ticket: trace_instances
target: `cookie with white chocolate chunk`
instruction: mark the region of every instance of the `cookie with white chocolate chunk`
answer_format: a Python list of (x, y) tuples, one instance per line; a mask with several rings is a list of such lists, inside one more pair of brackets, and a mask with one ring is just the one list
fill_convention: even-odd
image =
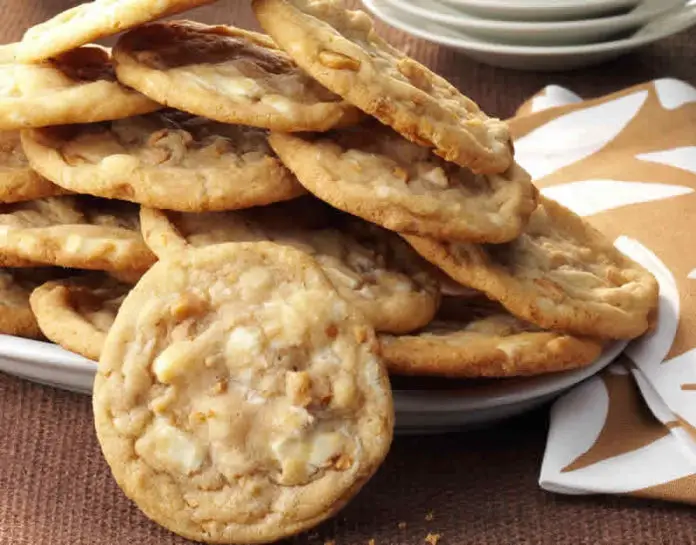
[(527, 172), (515, 163), (503, 174), (478, 175), (469, 170), (435, 156), (426, 148), (410, 142), (392, 130), (374, 121), (320, 134), (298, 134), (272, 133), (269, 142), (280, 158), (310, 192), (333, 206), (394, 231), (450, 240), (499, 243), (509, 241), (519, 235), (536, 205), (537, 193)]
[(341, 298), (312, 258), (295, 249), (266, 242), (223, 244), (194, 249), (164, 258), (148, 271), (125, 300), (108, 335), (95, 378), (93, 405), (98, 442), (118, 484), (148, 517), (186, 538), (214, 543), (269, 543), (311, 527), (339, 511), (373, 474), (386, 456), (393, 433), (393, 407), (388, 379), (379, 355), (374, 331), (352, 307)]
[(356, 122), (362, 115), (359, 110), (325, 88), (306, 74), (266, 35), (222, 25), (210, 26), (190, 21), (173, 21), (144, 25), (122, 35), (113, 51), (119, 80), (162, 104), (225, 123), (240, 124), (282, 131), (319, 131)]
[(103, 199), (80, 195), (52, 197), (17, 203), (0, 205), (0, 263), (6, 266), (31, 266), (37, 263), (81, 269), (106, 270), (145, 270), (155, 262), (156, 258), (145, 244), (141, 236), (137, 206), (127, 202)]
[(96, 124), (70, 125), (23, 131), (22, 142), (30, 162), (36, 170), (66, 190), (108, 198), (118, 198), (157, 208), (193, 212), (246, 208), (294, 198), (306, 192), (270, 149), (267, 140), (267, 132), (258, 128), (220, 123), (174, 110), (166, 109), (145, 115)]
[(261, 26), (294, 60), (305, 71), (326, 87), (411, 140), (448, 160), (478, 173), (503, 173), (513, 164), (513, 147), (507, 123), (487, 116), (474, 101), (465, 96), (446, 80), (386, 42), (374, 30), (372, 19), (362, 10), (348, 10), (341, 0), (253, 0), (252, 5)]
[(616, 249), (611, 241), (582, 218), (553, 200), (540, 196), (540, 202), (523, 233), (519, 238), (505, 244), (476, 244), (442, 241), (420, 236), (404, 235), (413, 248), (459, 283), (485, 293), (489, 298), (499, 301), (510, 313), (542, 328), (601, 338), (632, 339), (645, 333), (658, 303), (659, 285), (651, 273)]
[(340, 294), (361, 311), (376, 330), (395, 333), (403, 333), (423, 326), (433, 318), (439, 302), (439, 290), (428, 263), (419, 256), (397, 235), (353, 217), (337, 213), (313, 198), (309, 197), (269, 206), (237, 211), (196, 214), (170, 212), (141, 208), (141, 223), (145, 241), (158, 256), (164, 256), (191, 248), (226, 242), (269, 241), (298, 248), (309, 254), (317, 261)]

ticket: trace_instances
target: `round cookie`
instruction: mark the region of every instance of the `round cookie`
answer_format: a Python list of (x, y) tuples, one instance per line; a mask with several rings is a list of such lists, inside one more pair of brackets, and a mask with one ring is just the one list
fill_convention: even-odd
[(137, 92), (118, 83), (115, 78), (108, 49), (91, 45), (72, 50), (41, 64), (0, 63), (0, 130), (10, 130), (76, 123), (88, 123), (127, 117), (158, 110), (161, 106)]
[(186, 538), (214, 543), (269, 543), (311, 527), (338, 512), (372, 475), (387, 455), (393, 432), (393, 407), (389, 384), (372, 328), (336, 292), (312, 258), (294, 249), (264, 242), (223, 244), (195, 249), (163, 259), (150, 269), (126, 298), (107, 337), (95, 379), (93, 405), (98, 440), (117, 483), (148, 517)]
[(192, 214), (159, 211), (145, 208), (141, 208), (141, 223), (145, 241), (160, 258), (173, 253), (182, 253), (188, 249), (226, 242), (268, 241), (295, 247), (308, 253), (317, 261), (341, 296), (358, 308), (376, 330), (397, 333), (408, 332), (423, 326), (433, 318), (439, 304), (439, 288), (431, 273), (429, 264), (423, 260), (396, 235), (354, 218), (332, 213), (320, 204), (305, 199), (242, 211), (220, 213)]
[(498, 243), (511, 240), (519, 235), (536, 205), (537, 192), (526, 171), (514, 163), (504, 174), (477, 175), (466, 169), (437, 157), (424, 147), (413, 144), (392, 130), (376, 122), (321, 134), (308, 135), (272, 133), (269, 141), (282, 160), (308, 190), (333, 206), (395, 231), (442, 239)]
[(382, 354), (390, 373), (399, 375), (436, 376), (455, 378), (465, 378), (529, 376), (574, 369), (591, 364), (601, 354), (602, 344), (597, 340), (542, 330), (509, 314), (505, 309), (482, 298), (446, 297), (437, 318), (416, 334), (404, 336), (380, 335), (380, 341)]
[(66, 190), (108, 198), (117, 198), (143, 204), (150, 207), (193, 212), (245, 208), (293, 198), (306, 192), (268, 146), (266, 131), (257, 128), (219, 123), (173, 110), (162, 110), (145, 115), (96, 124), (62, 126), (22, 131), (22, 143), (32, 166), (39, 172)]
[(68, 350), (95, 361), (99, 359), (108, 332), (114, 321), (120, 305), (132, 286), (119, 282), (104, 275), (98, 273), (91, 275), (85, 275), (46, 282), (35, 289), (28, 300), (40, 329), (48, 339)]
[(35, 171), (30, 167), (20, 141), (20, 133), (16, 131), (0, 131), (0, 203), (11, 203), (52, 196), (62, 195), (67, 193), (64, 189), (50, 182)]
[(114, 50), (117, 76), (124, 83), (163, 104), (225, 123), (241, 124), (282, 131), (323, 131), (333, 127), (354, 123), (363, 116), (360, 111), (326, 89), (307, 75), (265, 35), (221, 25), (209, 26), (189, 21), (176, 21), (148, 24), (131, 31), (120, 38)]
[(99, 39), (110, 36), (152, 20), (176, 14), (206, 4), (210, 4), (216, 0), (93, 0), (73, 7), (42, 23), (28, 29), (17, 47), (16, 56), (20, 62), (33, 63), (47, 59)]
[(42, 339), (43, 336), (29, 302), (31, 293), (36, 287), (49, 280), (60, 276), (60, 270), (51, 268), (11, 269), (2, 268), (0, 272), (0, 334), (10, 335), (34, 339)]
[(376, 34), (370, 17), (362, 11), (349, 11), (342, 3), (331, 0), (254, 0), (252, 4), (256, 15), (264, 30), (308, 73), (329, 89), (396, 130), (410, 140), (430, 149), (447, 160), (468, 168), (475, 172), (498, 173), (506, 171), (512, 163), (513, 149), (507, 124), (498, 119), (489, 118), (477, 105), (445, 80), (387, 43)]
[(439, 241), (422, 237), (405, 235), (406, 240), (423, 256), (460, 283), (483, 292), (491, 298), (499, 301), (511, 314), (544, 328), (563, 331), (579, 335), (603, 338), (630, 339), (643, 334), (648, 328), (650, 315), (657, 305), (659, 287), (656, 280), (648, 271), (618, 251), (603, 235), (574, 213), (549, 199), (540, 197), (540, 204), (532, 215), (524, 233), (515, 241), (499, 245), (480, 245)]
[(0, 205), (0, 262), (5, 266), (30, 266), (35, 263), (82, 269), (111, 270), (143, 270), (148, 268), (157, 260), (144, 242), (141, 235), (137, 207), (129, 203), (76, 195), (39, 199), (19, 203)]

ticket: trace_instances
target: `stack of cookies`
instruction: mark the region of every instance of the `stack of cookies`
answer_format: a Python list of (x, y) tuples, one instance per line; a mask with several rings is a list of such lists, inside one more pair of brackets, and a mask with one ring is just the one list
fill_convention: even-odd
[[(507, 124), (489, 116), (445, 80), (380, 39), (365, 12), (349, 11), (335, 0), (255, 0), (251, 3), (265, 34), (183, 20), (152, 22), (211, 0), (95, 0), (28, 30), (21, 42), (0, 48), (0, 275), (3, 281), (0, 332), (49, 340), (100, 363), (93, 396), (97, 434), (116, 481), (150, 518), (188, 538), (218, 543), (266, 543), (309, 528), (337, 512), (376, 471), (390, 447), (394, 417), (388, 374), (461, 378), (522, 376), (559, 371), (592, 363), (608, 340), (637, 338), (651, 326), (659, 292), (655, 279), (577, 215), (538, 194), (527, 173), (516, 163)], [(91, 41), (122, 32), (112, 51)]]

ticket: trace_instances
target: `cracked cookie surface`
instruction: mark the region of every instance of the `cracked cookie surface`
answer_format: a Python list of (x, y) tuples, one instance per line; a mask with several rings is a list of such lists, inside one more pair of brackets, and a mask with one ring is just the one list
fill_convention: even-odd
[(225, 123), (241, 124), (283, 131), (323, 131), (332, 127), (355, 123), (363, 114), (308, 76), (265, 35), (222, 25), (210, 26), (190, 21), (173, 21), (142, 26), (124, 35), (114, 49), (117, 74), (120, 80), (162, 104)]
[(118, 281), (103, 274), (91, 274), (49, 281), (37, 287), (31, 294), (29, 302), (39, 327), (46, 338), (68, 350), (79, 354), (91, 360), (98, 361), (108, 332), (114, 321), (120, 305), (132, 286)]
[(298, 250), (265, 242), (220, 244), (168, 256), (147, 272), (125, 300), (108, 335), (95, 380), (93, 403), (97, 436), (117, 483), (148, 517), (184, 537), (215, 543), (268, 543), (309, 528), (337, 512), (373, 474), (386, 456), (393, 432), (393, 408), (390, 388), (372, 329), (358, 313), (338, 295), (314, 260)]
[(157, 260), (142, 239), (137, 206), (130, 203), (76, 195), (72, 196), (52, 197), (11, 204), (0, 205), (0, 262), (5, 266), (30, 266), (37, 263), (82, 269), (111, 270), (146, 270)]
[(161, 106), (137, 92), (118, 83), (114, 75), (109, 51), (99, 46), (91, 45), (78, 48), (39, 64), (0, 63), (0, 130), (10, 130), (76, 123), (88, 123), (127, 117), (157, 110)]
[(519, 235), (536, 205), (537, 192), (525, 170), (515, 164), (504, 174), (477, 175), (466, 169), (437, 157), (423, 147), (412, 143), (387, 127), (371, 122), (359, 126), (314, 135), (272, 133), (269, 141), (282, 160), (308, 190), (333, 206), (394, 231), (438, 238), (479, 242), (505, 242)]
[(256, 15), (264, 30), (305, 70), (322, 84), (414, 142), (426, 147), (448, 160), (477, 172), (505, 172), (512, 163), (513, 149), (507, 123), (488, 117), (477, 105), (444, 79), (385, 42), (374, 30), (371, 18), (365, 12), (348, 10), (342, 2), (333, 0), (255, 0), (252, 4)]
[(96, 124), (62, 126), (23, 131), (22, 142), (33, 167), (60, 186), (68, 190), (108, 198), (124, 199), (151, 207), (194, 212), (244, 208), (293, 198), (306, 192), (270, 149), (265, 131), (257, 128), (219, 123), (173, 110), (162, 110), (151, 114)]
[(169, 212), (142, 208), (141, 223), (145, 240), (154, 252), (161, 257), (191, 248), (226, 242), (269, 241), (294, 247), (311, 255), (320, 265), (334, 286), (343, 297), (358, 308), (378, 331), (405, 332), (424, 326), (434, 316), (439, 300), (439, 287), (430, 271), (429, 265), (395, 234), (353, 218), (335, 213), (322, 205), (303, 198), (296, 201), (248, 210), (222, 213), (192, 214)]
[(644, 268), (618, 251), (607, 238), (580, 217), (554, 201), (541, 196), (539, 206), (533, 214), (523, 234), (517, 239), (506, 244), (484, 245), (437, 241), (429, 238), (405, 235), (406, 240), (424, 257), (440, 268), (459, 283), (483, 292), (500, 303), (514, 315), (544, 328), (603, 338), (628, 339), (639, 336), (648, 329), (651, 316), (657, 305), (659, 288), (656, 279)]
[(380, 335), (381, 352), (390, 373), (399, 375), (432, 376), (459, 378), (530, 376), (578, 368), (591, 364), (602, 353), (601, 341), (555, 332), (545, 331), (508, 313), (503, 307), (484, 298), (446, 297), (436, 319), (416, 334), (400, 336)]

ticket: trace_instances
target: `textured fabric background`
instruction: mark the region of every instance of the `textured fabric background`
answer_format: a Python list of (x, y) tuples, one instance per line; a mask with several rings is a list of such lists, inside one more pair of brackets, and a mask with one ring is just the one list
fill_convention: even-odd
[[(288, 543), (318, 545), (333, 540), (342, 545), (398, 545), (422, 544), (429, 533), (441, 535), (440, 545), (491, 544), (683, 544), (696, 543), (696, 511), (688, 506), (615, 497), (576, 498), (545, 493), (536, 485), (546, 434), (545, 409), (491, 429), (450, 435), (397, 438), (385, 465), (347, 510), (315, 531)], [(115, 485), (102, 458), (93, 431), (89, 398), (21, 381), (0, 373), (0, 545), (74, 545), (115, 544), (164, 545), (189, 543), (147, 521)], [(600, 67), (566, 74), (526, 74), (479, 65), (458, 54), (391, 31), (384, 32), (390, 40), (455, 83), (490, 113), (503, 117), (512, 115), (521, 102), (550, 82), (566, 86), (585, 97), (596, 96), (657, 77), (676, 77), (696, 84), (696, 29)], [(64, 0), (0, 0), (0, 43), (18, 39), (25, 28), (77, 3)], [(255, 27), (246, 1), (225, 0), (186, 16), (191, 18)]]

